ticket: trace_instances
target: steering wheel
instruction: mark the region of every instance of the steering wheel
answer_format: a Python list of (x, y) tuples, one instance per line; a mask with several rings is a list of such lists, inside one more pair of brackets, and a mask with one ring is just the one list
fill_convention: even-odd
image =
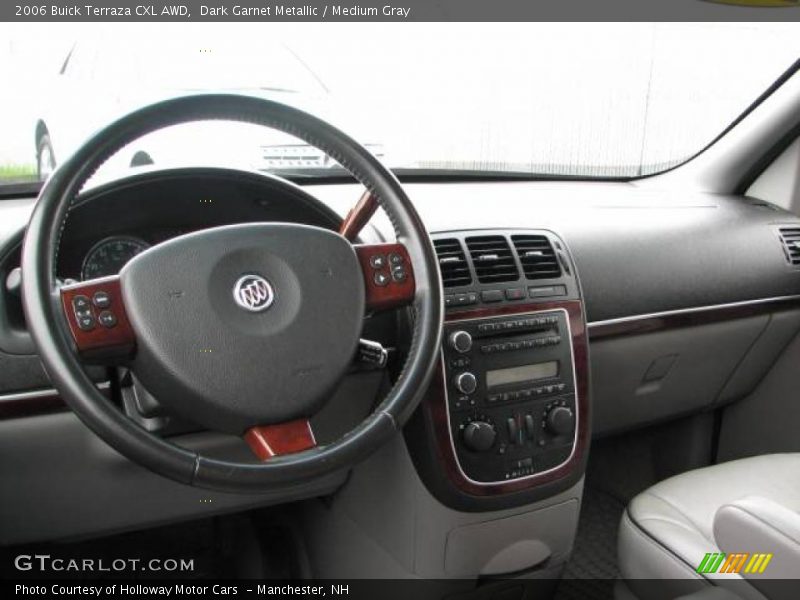
[[(28, 325), (48, 374), (70, 408), (95, 433), (126, 457), (161, 475), (186, 484), (224, 491), (255, 492), (277, 484), (297, 483), (353, 466), (388, 441), (412, 414), (431, 379), (441, 340), (443, 306), (440, 278), (432, 245), (422, 222), (396, 178), (360, 144), (322, 120), (291, 107), (255, 97), (209, 93), (169, 100), (134, 111), (96, 134), (54, 172), (44, 186), (30, 220), (22, 251), (23, 295)], [(355, 246), (336, 232), (312, 226), (286, 223), (258, 223), (224, 226), (179, 236), (139, 254), (115, 276), (59, 287), (56, 278), (57, 251), (67, 215), (83, 185), (106, 159), (133, 140), (164, 127), (199, 120), (231, 120), (266, 126), (291, 134), (327, 153), (362, 183), (388, 215), (396, 232), (397, 243)], [(365, 313), (404, 306), (412, 306), (412, 335), (406, 362), (389, 393), (366, 419), (343, 437), (325, 446), (317, 444), (308, 420), (324, 403), (349, 366), (356, 351)], [(214, 431), (243, 435), (261, 461), (233, 462), (200, 455), (152, 434), (127, 417), (100, 392), (84, 371), (83, 364), (94, 361), (128, 366), (151, 393), (174, 412)]]

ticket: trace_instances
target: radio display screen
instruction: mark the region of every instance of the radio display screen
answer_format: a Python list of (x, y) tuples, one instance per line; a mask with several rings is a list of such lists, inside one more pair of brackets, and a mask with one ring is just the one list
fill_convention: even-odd
[(531, 382), (547, 378), (558, 376), (559, 365), (557, 360), (548, 362), (525, 365), (514, 367), (488, 371), (486, 373), (486, 382), (489, 389), (499, 386), (525, 382)]

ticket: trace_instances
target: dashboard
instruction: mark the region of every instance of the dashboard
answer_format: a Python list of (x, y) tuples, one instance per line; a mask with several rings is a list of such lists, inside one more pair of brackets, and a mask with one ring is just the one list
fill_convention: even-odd
[[(405, 187), (431, 234), (445, 281), (445, 342), (434, 383), (403, 434), (417, 474), (440, 503), (465, 511), (503, 510), (549, 497), (580, 479), (591, 439), (682, 415), (706, 411), (741, 398), (754, 388), (800, 326), (800, 320), (784, 318), (800, 312), (800, 270), (786, 258), (780, 231), (800, 225), (799, 219), (773, 206), (744, 197), (670, 192), (627, 183), (440, 183), (408, 183)], [(306, 223), (335, 230), (363, 191), (355, 184), (288, 185), (269, 176), (216, 169), (187, 169), (149, 173), (86, 191), (69, 213), (56, 262), (61, 280), (82, 280), (115, 273), (139, 252), (176, 236), (220, 225), (265, 221)], [(32, 199), (0, 204), (0, 274), (7, 283), (0, 304), (0, 442), (24, 449), (35, 436), (24, 437), (18, 423), (67, 417), (26, 337), (21, 304), (8, 281), (19, 260), (19, 248)], [(322, 439), (335, 437), (369, 412), (387, 383), (382, 373), (353, 373), (314, 427)], [(389, 375), (404, 355), (397, 332), (408, 326), (406, 314), (387, 313), (365, 320), (365, 336), (395, 350)], [(519, 272), (504, 280), (484, 271), (482, 255), (497, 255), (496, 241), (501, 240)], [(363, 242), (393, 242), (389, 218), (380, 211), (362, 233)], [(275, 498), (307, 497), (341, 485), (344, 473), (301, 490), (276, 490)], [(141, 390), (122, 399), (123, 408), (141, 410), (151, 399)], [(172, 421), (165, 435), (204, 435), (196, 426)], [(163, 427), (165, 416), (151, 406), (141, 422), (146, 428)], [(74, 439), (80, 424), (58, 420), (58, 439)], [(184, 505), (158, 508), (159, 519), (186, 513)], [(124, 500), (135, 474), (108, 493)], [(42, 522), (42, 528), (62, 527), (52, 535), (69, 534), (69, 523)], [(97, 381), (111, 388), (105, 368), (93, 371)], [(146, 477), (155, 498), (165, 483)], [(527, 265), (535, 264), (539, 272), (528, 275)], [(264, 498), (247, 498), (245, 502), (260, 504)]]

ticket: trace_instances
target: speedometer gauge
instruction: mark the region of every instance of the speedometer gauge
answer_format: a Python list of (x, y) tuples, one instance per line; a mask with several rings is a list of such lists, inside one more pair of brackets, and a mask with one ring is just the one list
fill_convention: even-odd
[(102, 240), (91, 248), (84, 259), (81, 271), (81, 277), (84, 281), (90, 279), (118, 274), (125, 264), (138, 254), (150, 247), (148, 243), (138, 238), (130, 237), (114, 236)]

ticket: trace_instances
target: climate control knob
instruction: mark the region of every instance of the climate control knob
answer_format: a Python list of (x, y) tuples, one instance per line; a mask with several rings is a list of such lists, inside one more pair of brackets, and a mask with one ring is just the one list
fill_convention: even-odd
[(468, 332), (461, 330), (452, 333), (449, 337), (449, 344), (457, 353), (465, 353), (470, 351), (472, 347), (472, 337)]
[(466, 371), (468, 372), (462, 372), (455, 376), (454, 380), (454, 384), (457, 390), (464, 394), (468, 395), (474, 393), (477, 388), (477, 378), (473, 373)]
[(462, 438), (465, 446), (470, 450), (477, 452), (485, 452), (493, 447), (496, 437), (496, 431), (493, 425), (484, 421), (472, 421), (465, 426)]
[(570, 408), (563, 406), (556, 406), (549, 410), (545, 417), (545, 427), (551, 434), (558, 435), (564, 435), (573, 432), (575, 427), (575, 417), (573, 412)]

